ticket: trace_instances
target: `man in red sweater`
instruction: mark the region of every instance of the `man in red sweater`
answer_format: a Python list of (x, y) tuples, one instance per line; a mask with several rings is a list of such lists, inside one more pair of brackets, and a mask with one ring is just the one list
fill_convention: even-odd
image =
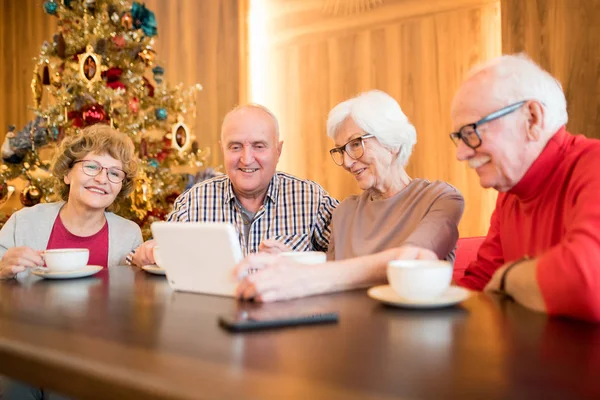
[(478, 253), (477, 260), (470, 264), (459, 284), (472, 289), (499, 292), (512, 297), (519, 303), (536, 311), (600, 322), (600, 172), (600, 141), (570, 134), (564, 129), (568, 119), (564, 94), (558, 81), (524, 55), (500, 57), (474, 69), (458, 90), (452, 105), (452, 117), (455, 130), (450, 136), (457, 146), (457, 159), (477, 171), (482, 188), (495, 188), (499, 193), (489, 232)]

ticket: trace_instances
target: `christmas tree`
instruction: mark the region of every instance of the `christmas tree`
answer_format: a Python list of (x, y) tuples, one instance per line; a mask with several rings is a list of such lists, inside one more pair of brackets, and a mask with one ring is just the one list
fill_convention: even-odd
[[(43, 44), (36, 60), (31, 86), (34, 101), (33, 108), (34, 118), (21, 130), (10, 127), (1, 149), (2, 162), (0, 166), (0, 207), (12, 193), (11, 180), (21, 178), (27, 181), (26, 188), (19, 194), (22, 206), (31, 206), (43, 201), (54, 201), (58, 199), (53, 189), (54, 179), (48, 172), (51, 151), (62, 138), (94, 123), (107, 123), (133, 138), (141, 162), (140, 171), (134, 192), (121, 206), (119, 214), (138, 223), (147, 237), (151, 222), (165, 218), (174, 200), (195, 179), (188, 173), (174, 173), (175, 169), (193, 171), (203, 166), (208, 150), (200, 151), (185, 120), (195, 121), (195, 97), (200, 85), (184, 90), (181, 85), (170, 88), (163, 79), (164, 69), (157, 63), (153, 38), (158, 34), (155, 15), (142, 4), (120, 0), (49, 0), (42, 4), (47, 14), (58, 18), (58, 31), (50, 41)], [(5, 209), (0, 215), (0, 228), (11, 213)]]

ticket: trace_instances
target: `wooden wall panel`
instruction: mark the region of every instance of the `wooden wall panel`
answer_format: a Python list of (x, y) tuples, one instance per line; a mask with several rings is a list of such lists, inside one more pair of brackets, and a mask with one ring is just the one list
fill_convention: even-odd
[[(171, 84), (183, 83), (186, 87), (200, 82), (205, 89), (197, 95), (197, 120), (189, 122), (201, 147), (208, 146), (213, 150), (209, 162), (213, 165), (222, 164), (222, 156), (218, 146), (221, 122), (224, 115), (239, 102), (239, 35), (238, 0), (145, 0), (146, 6), (154, 12), (158, 23), (158, 36), (156, 41), (157, 61), (166, 68), (165, 78)], [(0, 72), (1, 85), (0, 98), (0, 141), (4, 138), (7, 124), (13, 123), (20, 129), (34, 116), (28, 108), (32, 103), (29, 85), (33, 68), (32, 58), (37, 56), (44, 40), (50, 41), (56, 30), (56, 18), (46, 14), (43, 9), (43, 0), (0, 0), (0, 64), (3, 68)]]
[(476, 173), (455, 160), (455, 147), (447, 137), (451, 129), (450, 106), (453, 95), (467, 70), (474, 64), (500, 54), (500, 1), (482, 0), (434, 0), (428, 1), (406, 0), (386, 0), (383, 5), (368, 12), (346, 16), (331, 16), (321, 12), (322, 1), (286, 0), (265, 0), (264, 7), (268, 24), (268, 52), (265, 58), (266, 105), (272, 109), (280, 119), (284, 149), (279, 168), (320, 183), (339, 200), (359, 192), (354, 178), (331, 161), (328, 152), (333, 143), (326, 137), (325, 124), (328, 112), (336, 104), (362, 91), (376, 88), (387, 92), (397, 99), (417, 129), (418, 141), (407, 169), (410, 176), (448, 181), (462, 191), (467, 203), (466, 211), (460, 226), (461, 236), (484, 235), (487, 231), (496, 193), (480, 189)]
[(51, 41), (53, 35), (56, 30), (56, 18), (51, 17), (44, 13), (42, 0), (15, 1), (11, 0), (0, 0), (0, 133), (0, 144), (3, 140), (9, 125), (15, 125), (17, 129), (21, 128), (34, 117), (30, 108), (33, 104), (30, 84), (33, 72), (33, 58), (38, 56), (42, 45), (45, 40)]
[(240, 44), (239, 35), (238, 0), (201, 0), (197, 1), (187, 0), (145, 0), (146, 6), (155, 11), (159, 29), (159, 35), (156, 48), (159, 58), (164, 61), (166, 69), (166, 79), (173, 83), (181, 82), (186, 86), (201, 83), (204, 89), (198, 96), (197, 113), (194, 130), (201, 147), (209, 146), (212, 154), (210, 161), (212, 165), (222, 165), (222, 156), (219, 146), (221, 122), (225, 114), (239, 103), (239, 50)]
[(552, 73), (562, 84), (566, 94), (569, 116), (568, 129), (574, 133), (581, 133), (590, 137), (600, 138), (600, 48), (597, 43), (600, 36), (600, 0), (502, 0), (502, 48), (504, 53), (525, 52), (543, 67)]

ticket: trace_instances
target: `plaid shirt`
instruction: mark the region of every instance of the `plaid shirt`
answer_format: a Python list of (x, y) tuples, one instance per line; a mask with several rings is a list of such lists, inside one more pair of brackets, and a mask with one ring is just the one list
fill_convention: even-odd
[(264, 203), (257, 212), (251, 224), (248, 242), (245, 241), (242, 213), (236, 205), (236, 199), (229, 178), (225, 175), (220, 176), (198, 183), (178, 197), (174, 205), (174, 209), (167, 218), (168, 221), (186, 222), (227, 222), (235, 226), (244, 255), (258, 251), (259, 244), (265, 239), (279, 240), (296, 251), (327, 251), (331, 233), (330, 223), (333, 211), (339, 202), (333, 198), (319, 185), (312, 181), (304, 180), (282, 172), (277, 172), (270, 182)]

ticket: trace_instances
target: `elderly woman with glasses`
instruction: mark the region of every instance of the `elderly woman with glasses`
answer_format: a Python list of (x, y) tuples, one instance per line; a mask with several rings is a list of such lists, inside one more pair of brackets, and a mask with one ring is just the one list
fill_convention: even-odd
[(115, 200), (126, 197), (132, 190), (137, 168), (134, 146), (130, 138), (106, 125), (98, 124), (82, 130), (79, 134), (65, 138), (56, 152), (52, 165), (52, 172), (58, 181), (57, 191), (64, 201), (49, 203), (43, 203), (14, 213), (0, 231), (0, 278), (11, 278), (26, 269), (44, 265), (43, 251), (47, 249), (68, 248), (86, 248), (90, 251), (89, 264), (107, 267), (124, 263), (126, 255), (142, 243), (141, 231), (138, 225), (112, 213), (116, 207)]
[(328, 257), (331, 261), (321, 265), (301, 266), (272, 254), (259, 254), (249, 257), (236, 267), (236, 273), (244, 278), (238, 286), (237, 297), (262, 301), (279, 300), (375, 285), (386, 281), (386, 266), (388, 261), (399, 258), (429, 258), (453, 260), (455, 246), (458, 239), (458, 224), (464, 210), (464, 201), (460, 193), (448, 183), (411, 178), (404, 170), (416, 141), (416, 132), (396, 101), (384, 92), (373, 90), (339, 104), (331, 110), (327, 123), (328, 134), (337, 145), (330, 152), (334, 162), (353, 175), (363, 193), (345, 199), (334, 211)]

